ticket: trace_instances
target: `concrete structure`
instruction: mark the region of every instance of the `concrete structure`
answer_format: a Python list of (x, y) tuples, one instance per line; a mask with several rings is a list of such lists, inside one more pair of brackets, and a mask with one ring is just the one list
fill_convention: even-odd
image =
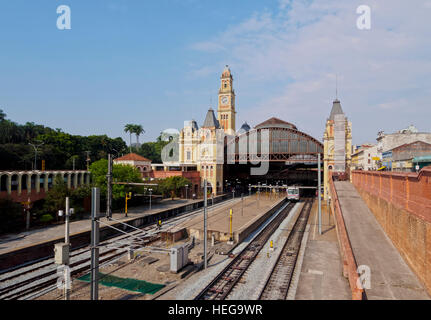
[(385, 157), (385, 161), (389, 168), (393, 171), (404, 171), (408, 172), (415, 171), (415, 166), (412, 160), (416, 157), (431, 156), (431, 144), (420, 141), (416, 141), (411, 143), (401, 145), (388, 151), (384, 153)]
[[(225, 136), (235, 136), (235, 118), (236, 114), (235, 107), (235, 93), (233, 87), (233, 78), (230, 70), (227, 65), (221, 76), (221, 83), (219, 91), (218, 106), (218, 113), (216, 118), (213, 108), (209, 108), (203, 124), (200, 129), (195, 121), (186, 121), (184, 127), (181, 131), (178, 143), (179, 164), (195, 165), (200, 174), (201, 180), (207, 179), (211, 187), (211, 193), (217, 194), (223, 191), (223, 156), (224, 140)], [(170, 164), (166, 160), (163, 164)]]
[(130, 153), (120, 157), (113, 160), (114, 164), (130, 165), (136, 167), (141, 173), (142, 177), (148, 177), (150, 176), (151, 168), (151, 160), (148, 159), (144, 157), (134, 153)]
[[(367, 299), (372, 300), (393, 299), (397, 300), (414, 299), (430, 299), (424, 286), (419, 279), (423, 280), (427, 272), (425, 263), (421, 265), (421, 272), (416, 275), (409, 267), (411, 260), (404, 261), (395, 247), (388, 238), (371, 211), (350, 182), (346, 181), (336, 181), (334, 184), (349, 240), (358, 269), (357, 273), (362, 274), (361, 281)], [(407, 237), (399, 241), (409, 242), (414, 251), (414, 256), (418, 255), (418, 242), (411, 242), (411, 238)], [(366, 171), (354, 171), (366, 175), (373, 174)], [(420, 244), (423, 248), (424, 243)]]
[(9, 197), (15, 201), (20, 202), (27, 201), (29, 197), (32, 202), (44, 198), (46, 193), (55, 183), (57, 177), (61, 177), (65, 182), (69, 188), (75, 188), (81, 185), (90, 184), (90, 172), (84, 170), (66, 171), (62, 171), (0, 171), (0, 197), (3, 198)]
[(324, 173), (323, 181), (324, 189), (324, 199), (328, 200), (329, 184), (329, 172), (331, 171), (335, 173), (345, 173), (350, 171), (351, 162), (352, 140), (352, 129), (351, 121), (350, 123), (342, 110), (340, 100), (334, 100), (330, 115), (326, 122), (326, 126), (323, 139), (324, 141), (324, 157), (323, 159), (324, 163), (323, 167)]
[(423, 141), (421, 142), (431, 143), (431, 133), (422, 132), (418, 132), (418, 131), (414, 126), (410, 126), (407, 128), (399, 131), (395, 133), (390, 134), (386, 134), (382, 131), (378, 133), (377, 142), (377, 151), (381, 154), (394, 148), (399, 146), (417, 141)]
[[(239, 243), (245, 238), (282, 205), (286, 201), (284, 197), (278, 197), (269, 193), (261, 193), (260, 196), (256, 195), (244, 198), (243, 202), (239, 199), (235, 201), (214, 209), (209, 209), (208, 216), (207, 238), (210, 239), (213, 235), (215, 240), (226, 242), (230, 240), (230, 228), (229, 213), (232, 208), (232, 235), (235, 243)], [(203, 216), (196, 216), (166, 231), (166, 234), (162, 237), (167, 237), (172, 241), (177, 241), (183, 238), (192, 237), (199, 240), (204, 240), (203, 220)]]
[(366, 144), (361, 146), (355, 150), (351, 157), (351, 170), (376, 170), (379, 168), (379, 164), (381, 159), (381, 155), (377, 151), (377, 145)]
[(353, 183), (361, 196), (389, 238), (407, 263), (426, 286), (431, 295), (431, 167), (422, 169), (419, 173), (374, 172), (356, 171), (352, 173)]

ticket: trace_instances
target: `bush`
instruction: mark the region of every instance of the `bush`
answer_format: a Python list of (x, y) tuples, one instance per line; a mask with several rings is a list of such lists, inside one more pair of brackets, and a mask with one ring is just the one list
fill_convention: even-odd
[(44, 216), (43, 214), (39, 220), (40, 222), (44, 223), (48, 223), (52, 221), (54, 219), (52, 215), (50, 214), (44, 214)]

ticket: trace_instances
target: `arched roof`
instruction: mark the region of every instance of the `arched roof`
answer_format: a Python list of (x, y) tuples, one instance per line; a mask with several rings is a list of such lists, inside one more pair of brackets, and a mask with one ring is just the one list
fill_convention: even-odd
[[(298, 130), (295, 125), (276, 118), (272, 118), (258, 125), (253, 129), (237, 136), (233, 139), (227, 141), (227, 156), (232, 164), (233, 156), (228, 154), (233, 152), (233, 144), (235, 140), (235, 161), (254, 161), (259, 159), (262, 161), (281, 161), (304, 162), (315, 162), (318, 154), (323, 154), (323, 145), (320, 141), (305, 133)], [(262, 138), (267, 134), (268, 140), (268, 147), (267, 145), (268, 154), (261, 154), (266, 149), (262, 149)], [(254, 155), (250, 153), (250, 141), (257, 141), (257, 149)], [(240, 147), (240, 141), (247, 144)]]

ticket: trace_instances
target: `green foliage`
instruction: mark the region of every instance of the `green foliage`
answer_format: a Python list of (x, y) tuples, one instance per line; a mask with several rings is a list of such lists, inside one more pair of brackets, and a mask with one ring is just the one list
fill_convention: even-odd
[(151, 162), (153, 163), (162, 163), (161, 154), (162, 149), (170, 142), (166, 141), (163, 141), (159, 135), (156, 142), (151, 142), (143, 143), (137, 151), (137, 153), (153, 161)]
[(54, 219), (52, 215), (50, 214), (44, 214), (44, 216), (43, 214), (39, 220), (40, 222), (44, 223), (48, 223), (52, 221)]
[(170, 196), (174, 199), (174, 196), (179, 196), (179, 193), (180, 189), (187, 185), (192, 185), (192, 183), (187, 179), (183, 177), (179, 176), (172, 176), (174, 177), (170, 177), (163, 180), (159, 183), (159, 187), (162, 192), (164, 196)]
[(86, 137), (77, 135), (72, 135), (63, 132), (59, 129), (54, 130), (48, 127), (31, 122), (21, 125), (6, 119), (6, 114), (0, 109), (0, 170), (31, 170), (34, 162), (34, 149), (28, 144), (42, 142), (45, 144), (38, 148), (37, 167), (41, 169), (41, 159), (45, 160), (46, 164), (46, 170), (55, 170), (72, 169), (73, 163), (73, 158), (75, 158), (75, 169), (86, 169), (86, 151), (90, 151), (90, 161), (96, 161), (102, 158), (106, 158), (108, 153), (120, 153), (127, 149), (125, 142), (120, 138), (112, 139), (105, 135), (96, 136), (94, 135)]
[[(57, 176), (53, 186), (47, 193), (42, 206), (38, 206), (41, 208), (34, 208), (33, 210), (39, 218), (40, 222), (44, 214), (50, 214), (53, 216), (57, 217), (58, 210), (65, 210), (65, 201), (66, 197), (69, 197), (70, 203), (69, 203), (71, 208), (74, 208), (76, 214), (80, 214), (84, 213), (84, 206), (83, 208), (84, 199), (91, 196), (91, 186), (85, 185), (79, 187), (75, 189), (68, 189), (67, 185), (61, 177)], [(72, 216), (73, 218), (77, 216)]]
[(47, 212), (56, 214), (60, 210), (64, 210), (65, 206), (65, 198), (69, 196), (70, 192), (67, 185), (61, 177), (62, 176), (57, 176), (53, 186), (47, 193), (43, 209)]
[(24, 226), (23, 211), (21, 205), (12, 201), (8, 199), (0, 199), (0, 233), (12, 232), (18, 230)]
[[(100, 192), (102, 196), (106, 196), (107, 188), (107, 179), (106, 177), (108, 169), (108, 162), (105, 158), (91, 164), (90, 169), (92, 176), (93, 181), (96, 186), (100, 188)], [(132, 166), (124, 165), (114, 164), (113, 169), (113, 182), (142, 182), (141, 174), (140, 174), (139, 170)], [(142, 188), (138, 187), (134, 187), (126, 185), (118, 185), (114, 184), (112, 188), (112, 194), (114, 200), (118, 200), (123, 199), (126, 192), (141, 192)]]
[(4, 110), (0, 109), (0, 121), (1, 121), (5, 120), (6, 116), (6, 114), (2, 111)]

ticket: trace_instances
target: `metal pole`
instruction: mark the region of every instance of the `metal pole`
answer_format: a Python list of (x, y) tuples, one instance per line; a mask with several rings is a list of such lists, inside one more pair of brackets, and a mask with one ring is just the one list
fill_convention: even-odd
[(233, 211), (234, 210), (230, 209), (229, 214), (229, 229), (230, 241), (233, 242), (233, 238), (232, 225), (232, 221)]
[[(70, 252), (69, 232), (69, 218), (70, 210), (69, 197), (66, 197), (65, 210), (65, 242), (69, 247), (69, 254)], [(64, 299), (69, 301), (70, 297), (70, 284), (69, 273), (69, 269), (68, 267), (69, 263), (68, 261), (65, 265), (64, 270)], [(69, 261), (69, 258), (65, 260)]]
[(66, 197), (65, 210), (65, 243), (68, 244), (69, 244), (69, 216), (70, 210), (69, 197)]
[(112, 154), (108, 154), (108, 164), (107, 183), (107, 204), (106, 215), (108, 219), (111, 219), (112, 217), (112, 177), (113, 159)]
[(243, 216), (244, 202), (243, 192), (242, 194), (241, 192), (241, 207), (242, 205), (241, 210), (242, 208), (241, 212), (241, 216)]
[(204, 183), (204, 269), (208, 268), (207, 267), (207, 181), (205, 178)]
[(151, 200), (152, 190), (150, 190), (149, 193), (150, 194), (149, 201), (149, 209), (151, 212)]
[(99, 247), (98, 249), (99, 241), (99, 220), (100, 196), (100, 192), (99, 188), (92, 188), (92, 218), (91, 241), (91, 300), (98, 300), (98, 289), (99, 273), (98, 275), (99, 267)]
[(323, 234), (322, 233), (322, 228), (321, 230), (322, 225), (321, 216), (321, 156), (319, 152), (318, 154), (318, 210), (319, 228), (319, 235)]

